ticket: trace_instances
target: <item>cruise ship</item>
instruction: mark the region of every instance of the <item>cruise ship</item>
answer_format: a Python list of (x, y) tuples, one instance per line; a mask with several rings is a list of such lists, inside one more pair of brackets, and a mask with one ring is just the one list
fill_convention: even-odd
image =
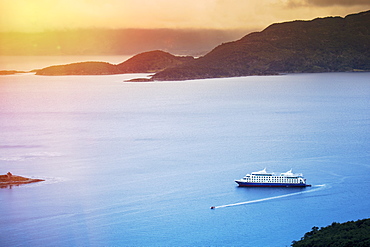
[(312, 185), (306, 184), (306, 179), (304, 179), (303, 174), (299, 173), (294, 174), (291, 169), (288, 171), (279, 175), (275, 175), (275, 173), (271, 173), (267, 172), (265, 167), (263, 171), (253, 172), (247, 175), (241, 179), (234, 181), (241, 187), (308, 187)]

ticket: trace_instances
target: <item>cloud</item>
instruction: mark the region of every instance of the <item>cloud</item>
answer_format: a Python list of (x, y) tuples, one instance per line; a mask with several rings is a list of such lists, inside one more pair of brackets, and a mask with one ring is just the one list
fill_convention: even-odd
[(295, 19), (309, 19), (334, 15), (344, 16), (353, 13), (363, 11), (370, 7), (370, 0), (185, 0), (181, 1), (167, 0), (45, 0), (0, 0), (0, 31), (22, 31), (31, 32), (49, 30), (84, 28), (106, 28), (110, 29), (127, 28), (179, 28), (183, 29), (190, 28), (230, 29), (259, 30), (275, 22), (289, 21)]
[(337, 6), (348, 6), (346, 7), (353, 6), (370, 6), (370, 4), (369, 0), (288, 0), (287, 3), (288, 6), (293, 7), (312, 6), (322, 7)]

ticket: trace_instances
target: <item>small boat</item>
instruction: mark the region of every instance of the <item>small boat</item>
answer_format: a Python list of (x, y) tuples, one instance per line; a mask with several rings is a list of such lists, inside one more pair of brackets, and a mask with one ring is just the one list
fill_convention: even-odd
[(277, 175), (274, 173), (267, 172), (265, 167), (265, 169), (245, 175), (242, 179), (236, 180), (234, 181), (241, 187), (308, 187), (312, 185), (306, 184), (306, 180), (300, 172), (295, 174), (290, 170), (284, 173)]

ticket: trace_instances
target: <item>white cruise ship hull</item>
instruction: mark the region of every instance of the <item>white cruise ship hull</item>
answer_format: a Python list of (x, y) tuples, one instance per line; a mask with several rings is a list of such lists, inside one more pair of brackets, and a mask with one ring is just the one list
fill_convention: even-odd
[(308, 185), (304, 183), (261, 183), (247, 182), (238, 180), (234, 181), (241, 187), (309, 187), (312, 185)]

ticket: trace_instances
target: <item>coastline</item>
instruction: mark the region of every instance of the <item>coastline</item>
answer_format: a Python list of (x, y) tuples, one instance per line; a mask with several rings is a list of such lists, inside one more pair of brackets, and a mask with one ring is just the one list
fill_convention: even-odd
[[(342, 71), (317, 72), (302, 72), (280, 73), (272, 74), (268, 73), (264, 74), (255, 74), (235, 76), (213, 77), (193, 78), (171, 79), (161, 80), (153, 78), (149, 78), (135, 77), (131, 79), (125, 80), (125, 82), (152, 82), (175, 81), (182, 81), (201, 80), (206, 79), (229, 78), (241, 77), (256, 76), (275, 76), (279, 75), (298, 74), (304, 74), (327, 73), (363, 73), (370, 72), (370, 70), (364, 70), (352, 69), (354, 70)], [(37, 75), (36, 73), (39, 69), (29, 71), (7, 70), (0, 70), (0, 76), (5, 76), (21, 74), (32, 74)], [(75, 76), (91, 76), (114, 75), (137, 74), (143, 74), (141, 73), (118, 73), (120, 74), (114, 73), (111, 74), (107, 73), (102, 74), (72, 74)], [(71, 76), (66, 74), (67, 75), (40, 75), (43, 76)]]

